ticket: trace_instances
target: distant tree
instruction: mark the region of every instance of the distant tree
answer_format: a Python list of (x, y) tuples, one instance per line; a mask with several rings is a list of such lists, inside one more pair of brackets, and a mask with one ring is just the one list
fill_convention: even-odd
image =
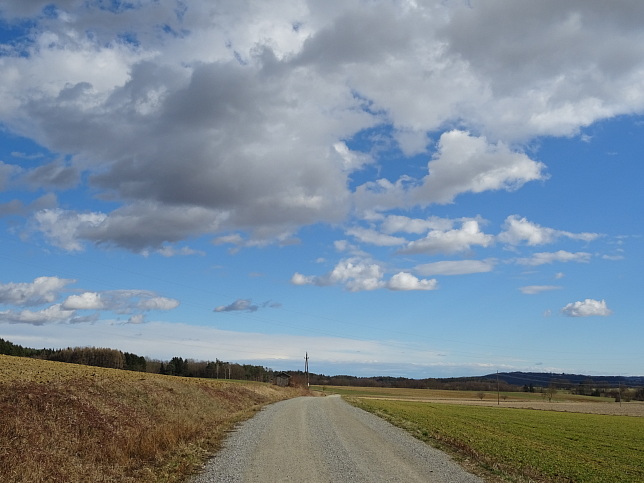
[(544, 393), (549, 402), (551, 402), (553, 397), (557, 392), (557, 388), (555, 384), (551, 383), (546, 389)]
[(644, 387), (639, 387), (641, 388), (637, 388), (634, 395), (634, 399), (640, 401), (644, 401)]
[(166, 366), (166, 373), (170, 375), (181, 376), (185, 375), (186, 369), (186, 362), (180, 357), (173, 357), (170, 361)]
[(138, 355), (126, 352), (123, 353), (124, 361), (124, 366), (123, 368), (127, 370), (145, 372), (147, 368), (147, 363), (146, 358)]
[(481, 391), (477, 393), (477, 397), (478, 396), (480, 400), (483, 400), (486, 394), (484, 393), (486, 392)]

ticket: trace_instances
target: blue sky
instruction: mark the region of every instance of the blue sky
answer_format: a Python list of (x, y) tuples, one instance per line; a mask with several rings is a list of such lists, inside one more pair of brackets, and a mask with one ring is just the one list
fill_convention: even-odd
[(6, 0), (0, 9), (0, 337), (31, 347), (101, 346), (161, 359), (174, 357), (248, 362), (278, 369), (301, 369), (307, 351), (313, 373), (423, 377), (463, 376), (515, 370), (630, 375), (644, 375), (642, 279), (642, 156), (644, 141), (644, 7), (638, 2), (474, 1), (212, 2), (208, 1), (58, 2)]

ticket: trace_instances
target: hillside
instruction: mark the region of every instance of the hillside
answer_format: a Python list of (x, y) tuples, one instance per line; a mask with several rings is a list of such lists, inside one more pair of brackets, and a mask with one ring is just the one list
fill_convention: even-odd
[(0, 440), (4, 454), (0, 461), (0, 482), (136, 481), (165, 482), (180, 481), (217, 448), (226, 432), (238, 422), (251, 416), (263, 405), (299, 395), (303, 392), (292, 388), (282, 388), (264, 383), (211, 380), (168, 376), (0, 355)]
[(555, 373), (521, 372), (505, 372), (507, 373), (489, 374), (483, 378), (496, 380), (497, 376), (500, 381), (519, 386), (531, 386), (546, 387), (552, 384), (563, 386), (575, 386), (584, 385), (596, 387), (607, 387), (614, 388), (619, 386), (630, 387), (637, 387), (644, 386), (644, 376), (593, 376), (577, 374)]

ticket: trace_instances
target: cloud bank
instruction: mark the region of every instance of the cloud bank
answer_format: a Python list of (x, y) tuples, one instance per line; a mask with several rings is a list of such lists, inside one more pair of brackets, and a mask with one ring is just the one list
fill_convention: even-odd
[[(305, 225), (343, 222), (364, 212), (449, 203), (466, 193), (519, 189), (523, 184), (547, 179), (546, 167), (520, 147), (537, 136), (569, 136), (597, 120), (644, 109), (642, 34), (638, 20), (644, 17), (642, 5), (630, 2), (613, 9), (589, 2), (472, 2), (471, 6), (459, 3), (379, 1), (368, 7), (356, 0), (326, 6), (307, 2), (236, 2), (223, 5), (197, 0), (178, 8), (175, 0), (147, 1), (101, 8), (81, 1), (59, 1), (43, 10), (48, 2), (5, 1), (0, 11), (4, 18), (25, 28), (19, 41), (1, 45), (0, 122), (14, 133), (30, 137), (53, 152), (68, 153), (66, 159), (39, 159), (39, 166), (23, 168), (4, 160), (0, 167), (0, 184), (25, 183), (42, 190), (66, 191), (87, 180), (92, 191), (117, 207), (84, 212), (61, 207), (33, 208), (28, 231), (65, 251), (81, 251), (89, 243), (140, 252), (160, 249), (199, 236), (242, 232), (254, 242), (283, 241)], [(399, 150), (402, 156), (426, 155), (426, 173), (376, 178), (352, 186), (349, 180), (367, 166), (381, 161), (376, 153), (345, 142), (373, 128), (382, 128), (383, 141)], [(548, 231), (519, 218), (511, 218), (503, 242), (535, 245), (569, 233)], [(402, 249), (409, 253), (434, 252), (446, 248), (431, 238)], [(487, 244), (483, 237), (452, 245), (455, 252), (469, 243)], [(380, 237), (373, 242), (394, 244), (397, 239)]]

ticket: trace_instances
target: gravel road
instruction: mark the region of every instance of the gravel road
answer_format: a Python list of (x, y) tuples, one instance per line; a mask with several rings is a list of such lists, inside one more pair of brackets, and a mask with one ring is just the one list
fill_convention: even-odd
[(203, 473), (192, 479), (190, 483), (255, 482), (305, 482), (309, 483), (328, 482), (444, 482), (459, 483), (482, 482), (480, 478), (466, 472), (445, 454), (414, 438), (402, 430), (371, 414), (350, 405), (337, 396), (323, 397), (301, 397), (273, 404), (265, 408), (253, 418), (242, 424), (226, 441), (223, 448), (205, 467)]

